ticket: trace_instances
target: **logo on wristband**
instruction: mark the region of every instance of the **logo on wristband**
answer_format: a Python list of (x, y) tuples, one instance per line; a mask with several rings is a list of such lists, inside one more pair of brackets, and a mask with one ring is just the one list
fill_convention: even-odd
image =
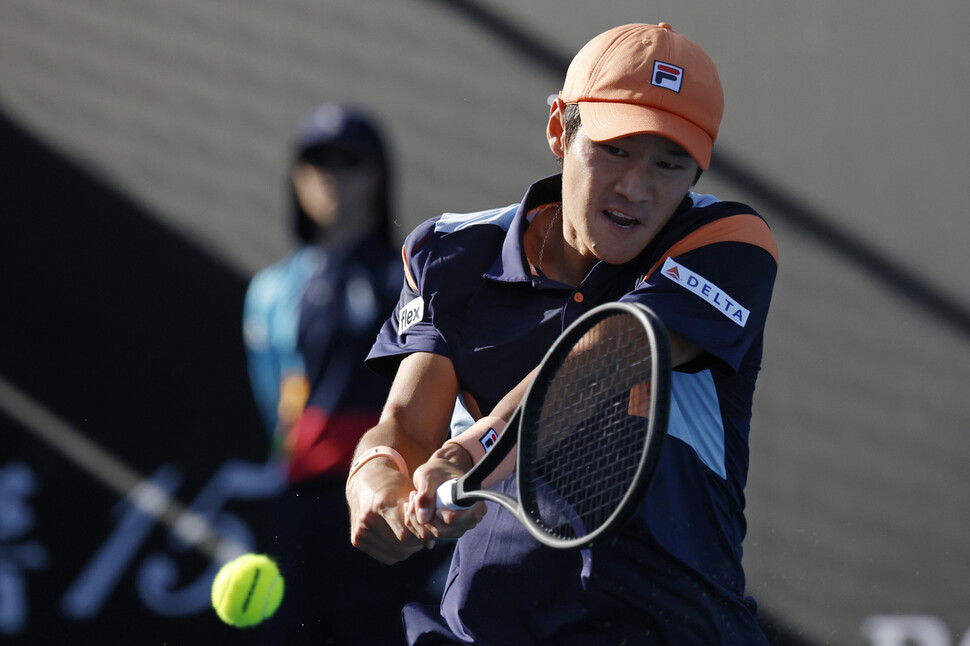
[(498, 434), (495, 429), (490, 427), (486, 433), (479, 439), (480, 444), (482, 445), (486, 452), (486, 453), (491, 450), (498, 438)]

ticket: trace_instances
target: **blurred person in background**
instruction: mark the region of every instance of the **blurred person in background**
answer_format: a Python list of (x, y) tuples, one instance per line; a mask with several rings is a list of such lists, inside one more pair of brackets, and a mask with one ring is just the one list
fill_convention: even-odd
[[(271, 443), (271, 459), (279, 465), (288, 483), (284, 494), (273, 504), (271, 535), (261, 547), (278, 561), (289, 586), (279, 613), (264, 626), (271, 643), (302, 644), (394, 644), (402, 641), (398, 611), (405, 602), (425, 597), (429, 575), (441, 557), (433, 556), (392, 570), (393, 584), (378, 592), (366, 591), (365, 581), (389, 572), (348, 544), (349, 522), (343, 487), (354, 448), (361, 435), (377, 422), (391, 382), (366, 368), (363, 361), (382, 324), (395, 305), (403, 278), (400, 256), (391, 239), (391, 162), (385, 141), (375, 121), (359, 109), (327, 102), (311, 111), (300, 122), (288, 179), (292, 219), (299, 246), (284, 258), (256, 274), (247, 291), (244, 310), (244, 333), (252, 390)], [(374, 604), (386, 608), (375, 614)]]

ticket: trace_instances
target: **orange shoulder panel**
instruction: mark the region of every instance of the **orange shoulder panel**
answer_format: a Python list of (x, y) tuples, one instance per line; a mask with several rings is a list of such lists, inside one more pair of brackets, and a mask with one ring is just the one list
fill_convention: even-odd
[(767, 251), (778, 264), (778, 253), (777, 244), (767, 224), (758, 216), (751, 214), (739, 214), (720, 219), (705, 225), (692, 232), (671, 247), (644, 277), (644, 280), (650, 277), (669, 257), (678, 256), (701, 247), (720, 242), (740, 242), (755, 245)]
[(410, 270), (407, 257), (406, 249), (402, 244), (402, 258), (405, 275), (408, 284), (413, 290), (418, 291), (418, 286)]

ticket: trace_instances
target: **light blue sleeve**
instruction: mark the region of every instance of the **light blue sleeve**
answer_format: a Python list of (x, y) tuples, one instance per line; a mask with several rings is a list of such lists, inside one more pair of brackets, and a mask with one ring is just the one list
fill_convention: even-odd
[(243, 307), (243, 335), (250, 381), (255, 401), (268, 434), (274, 433), (278, 422), (277, 412), (281, 379), (290, 373), (304, 373), (304, 361), (298, 349), (297, 340), (301, 299), (311, 275), (321, 260), (319, 255), (304, 247), (257, 273), (248, 286)]

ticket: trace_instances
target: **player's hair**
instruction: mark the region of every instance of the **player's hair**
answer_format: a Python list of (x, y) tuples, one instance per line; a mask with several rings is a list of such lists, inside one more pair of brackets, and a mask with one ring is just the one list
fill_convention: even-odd
[[(564, 149), (568, 146), (574, 136), (582, 124), (580, 112), (578, 104), (566, 104), (563, 111), (562, 124), (563, 122), (563, 131), (562, 144)], [(696, 184), (704, 170), (698, 168), (693, 184)], [(560, 168), (562, 167), (562, 158), (557, 158)]]
[(563, 135), (562, 142), (563, 148), (566, 148), (572, 140), (582, 123), (578, 104), (566, 104), (564, 107), (562, 120), (563, 126)]

